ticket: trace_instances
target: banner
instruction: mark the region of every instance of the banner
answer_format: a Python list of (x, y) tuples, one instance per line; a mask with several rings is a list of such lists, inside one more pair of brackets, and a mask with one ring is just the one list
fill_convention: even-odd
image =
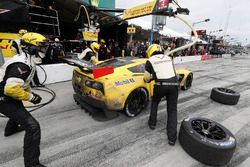
[(169, 4), (169, 0), (155, 0), (150, 2), (125, 10), (123, 14), (123, 20), (130, 19), (147, 15), (153, 14), (158, 12), (167, 11), (168, 9)]
[(141, 16), (148, 15), (152, 13), (154, 8), (157, 1), (155, 0), (154, 1), (143, 4), (129, 9), (127, 9), (124, 11), (123, 18), (124, 20), (133, 18)]
[(83, 32), (85, 31), (82, 32), (84, 40), (89, 41), (98, 41), (98, 32), (93, 32), (87, 31)]

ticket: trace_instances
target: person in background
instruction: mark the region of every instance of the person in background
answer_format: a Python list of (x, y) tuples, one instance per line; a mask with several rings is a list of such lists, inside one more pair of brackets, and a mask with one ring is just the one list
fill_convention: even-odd
[(45, 63), (43, 64), (49, 64), (60, 63), (59, 59), (60, 57), (64, 57), (65, 55), (63, 46), (61, 45), (59, 39), (57, 38), (55, 38), (53, 43), (49, 45), (48, 50), (46, 54), (46, 57), (43, 62)]
[(118, 42), (115, 42), (114, 53), (114, 57), (121, 57), (122, 55), (122, 51), (120, 47)]
[(105, 40), (103, 39), (101, 39), (100, 42), (100, 48), (98, 54), (98, 60), (100, 61), (108, 59), (107, 58), (107, 48), (105, 44)]
[(31, 88), (29, 85), (33, 77), (36, 70), (36, 65), (41, 63), (43, 61), (41, 59), (45, 56), (46, 44), (46, 38), (40, 34), (36, 33), (27, 33), (22, 36), (21, 41), (21, 46), (22, 52), (16, 55), (5, 63), (0, 70), (0, 113), (4, 114), (9, 119), (5, 128), (4, 136), (8, 137), (9, 136), (24, 129), (25, 131), (23, 151), (24, 161), (25, 167), (46, 167), (39, 162), (40, 150), (41, 130), (38, 121), (27, 111), (23, 105), (22, 100), (29, 101), (34, 104), (39, 104), (42, 99), (37, 93), (31, 92)]
[(196, 50), (195, 46), (192, 46), (191, 49), (191, 55), (196, 55), (197, 53), (196, 54)]
[(145, 42), (141, 42), (137, 50), (136, 57), (138, 57), (145, 58), (146, 56), (146, 52), (147, 48), (145, 44), (143, 43)]
[(115, 44), (114, 39), (110, 39), (108, 42), (107, 53), (107, 59), (110, 59), (114, 57), (114, 49), (115, 45), (114, 42)]
[(89, 48), (87, 45), (83, 47), (83, 51), (82, 52), (78, 57), (80, 60), (84, 60), (90, 62), (94, 64), (97, 64), (98, 62), (97, 55), (100, 48), (100, 46), (97, 42), (93, 42), (89, 45), (91, 46)]
[(178, 85), (177, 78), (174, 67), (173, 58), (169, 56), (164, 55), (161, 46), (157, 44), (151, 44), (146, 52), (148, 59), (145, 66), (145, 70), (144, 81), (148, 83), (154, 79), (155, 83), (153, 90), (153, 95), (152, 99), (150, 116), (148, 121), (148, 125), (150, 129), (154, 130), (156, 126), (157, 120), (157, 115), (158, 105), (162, 98), (166, 96), (167, 104), (167, 131), (168, 141), (169, 145), (174, 145), (177, 139), (177, 111), (178, 89)]

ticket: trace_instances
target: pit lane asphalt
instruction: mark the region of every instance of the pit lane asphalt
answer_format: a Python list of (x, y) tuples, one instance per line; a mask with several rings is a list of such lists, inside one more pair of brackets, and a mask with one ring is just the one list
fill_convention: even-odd
[[(54, 102), (37, 111), (31, 113), (40, 123), (42, 131), (41, 148), (41, 163), (45, 164), (49, 167), (130, 167), (138, 166), (157, 167), (199, 167), (205, 166), (189, 156), (181, 147), (178, 141), (174, 147), (168, 146), (165, 125), (166, 119), (165, 102), (161, 103), (159, 109), (157, 128), (153, 131), (148, 128), (147, 123), (149, 112), (149, 107), (142, 113), (135, 118), (131, 119), (122, 114), (118, 118), (105, 122), (99, 122), (94, 120), (78, 106), (74, 102), (72, 97), (73, 91), (71, 82), (64, 82), (47, 86), (56, 92), (57, 96)], [(178, 131), (181, 122), (184, 118), (189, 116), (193, 117), (200, 116), (214, 120), (222, 124), (230, 130), (235, 136), (237, 140), (237, 148), (231, 161), (226, 166), (233, 167), (237, 166), (244, 167), (250, 167), (250, 74), (250, 55), (246, 55), (224, 58), (219, 58), (205, 61), (186, 63), (177, 65), (176, 68), (185, 68), (193, 71), (194, 75), (193, 85), (189, 91), (180, 91), (178, 107)], [(23, 167), (23, 161), (22, 152), (24, 131), (7, 138), (3, 136), (4, 129), (7, 119), (0, 118), (0, 167)], [(238, 104), (234, 106), (224, 105), (213, 101), (209, 98), (212, 87), (224, 87), (232, 89), (239, 92), (241, 96)], [(41, 92), (36, 92), (42, 94), (44, 99), (49, 98)]]

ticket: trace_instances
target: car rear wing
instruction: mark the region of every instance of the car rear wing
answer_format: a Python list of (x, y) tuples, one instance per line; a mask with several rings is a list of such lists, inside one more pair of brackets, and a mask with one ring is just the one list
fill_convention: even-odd
[(79, 60), (78, 58), (67, 57), (61, 58), (63, 62), (64, 62), (70, 65), (78, 67), (82, 72), (87, 73), (92, 73), (94, 78), (94, 79), (114, 73), (114, 67), (103, 67), (101, 68), (89, 62), (83, 60)]

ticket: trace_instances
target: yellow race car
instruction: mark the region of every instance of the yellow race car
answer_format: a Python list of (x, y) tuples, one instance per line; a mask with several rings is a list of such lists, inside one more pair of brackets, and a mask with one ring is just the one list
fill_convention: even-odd
[[(123, 110), (128, 117), (134, 117), (140, 113), (147, 105), (150, 98), (153, 94), (153, 88), (154, 82), (145, 83), (143, 79), (144, 75), (146, 59), (133, 57), (121, 57), (119, 58), (110, 59), (100, 63), (96, 66), (92, 68), (75, 68), (73, 72), (73, 77), (72, 82), (75, 93), (75, 100), (79, 99), (85, 104), (83, 105), (91, 106), (94, 108), (116, 111)], [(191, 71), (185, 70), (176, 70), (179, 77), (179, 84), (180, 88), (185, 90), (191, 87), (192, 83), (193, 75)], [(108, 67), (113, 67), (113, 73), (98, 78), (94, 78), (93, 72), (93, 68), (105, 68)]]

